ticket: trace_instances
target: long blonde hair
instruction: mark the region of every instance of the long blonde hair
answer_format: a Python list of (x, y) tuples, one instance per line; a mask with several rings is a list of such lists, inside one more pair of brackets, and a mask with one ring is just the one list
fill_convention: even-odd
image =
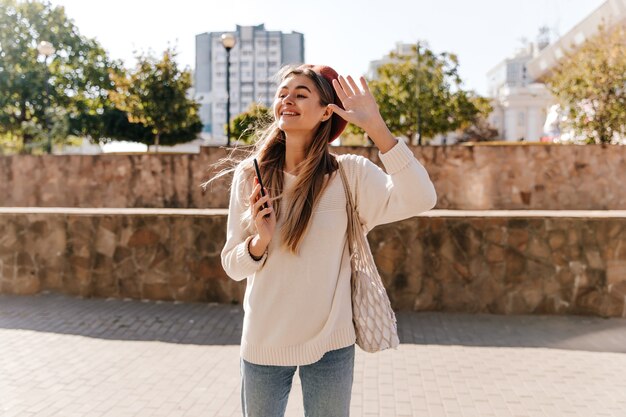
[[(338, 166), (336, 159), (329, 151), (329, 143), (332, 117), (320, 124), (306, 152), (306, 158), (297, 166), (298, 176), (289, 194), (290, 200), (289, 208), (280, 203), (283, 198), (285, 151), (285, 134), (279, 128), (275, 118), (263, 128), (257, 128), (254, 133), (255, 143), (243, 152), (248, 155), (241, 159), (241, 147), (233, 150), (230, 155), (219, 161), (216, 165), (226, 164), (231, 166), (221, 171), (203, 185), (205, 186), (219, 177), (235, 172), (234, 183), (238, 174), (242, 176), (241, 180), (250, 180), (254, 174), (253, 158), (258, 160), (264, 186), (272, 197), (272, 202), (277, 220), (285, 209), (285, 220), (280, 229), (281, 244), (297, 255), (299, 246), (306, 232), (315, 207), (325, 187)], [(321, 76), (307, 66), (285, 66), (277, 73), (280, 82), (291, 76), (304, 75), (312, 81), (318, 90), (321, 107), (334, 102), (334, 91), (332, 86)], [(251, 226), (253, 221), (250, 210), (246, 210), (242, 220), (247, 226)], [(244, 204), (249, 205), (248, 199), (244, 198)]]

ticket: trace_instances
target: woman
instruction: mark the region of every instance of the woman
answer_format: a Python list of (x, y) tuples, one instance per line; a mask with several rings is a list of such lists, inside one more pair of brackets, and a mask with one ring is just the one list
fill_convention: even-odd
[[(226, 243), (222, 253), (222, 264), (228, 275), (236, 281), (248, 278), (243, 307), (245, 312), (241, 345), (242, 405), (244, 416), (274, 417), (284, 415), (294, 372), (299, 367), (306, 416), (348, 416), (353, 378), (355, 334), (352, 319), (350, 284), (351, 270), (347, 240), (347, 222), (346, 201), (338, 164), (342, 164), (348, 178), (350, 189), (356, 200), (360, 218), (367, 231), (380, 224), (401, 220), (431, 209), (436, 204), (436, 194), (427, 172), (404, 143), (394, 138), (382, 118), (364, 78), (360, 79), (361, 89), (351, 77), (341, 78), (331, 67), (303, 65), (282, 69), (273, 107), (274, 120), (265, 131), (260, 132), (252, 154), (235, 167), (230, 200)], [(353, 155), (335, 156), (329, 152), (329, 143), (340, 135), (348, 121), (364, 129), (378, 148), (386, 173), (364, 157)], [(259, 162), (265, 196), (261, 197), (261, 188), (254, 173), (253, 158)]]

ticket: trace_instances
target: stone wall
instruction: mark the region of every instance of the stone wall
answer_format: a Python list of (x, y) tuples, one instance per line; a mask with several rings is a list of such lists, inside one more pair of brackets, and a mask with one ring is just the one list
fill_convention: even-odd
[(0, 292), (12, 294), (32, 294), (47, 290), (87, 297), (107, 297), (140, 299), (229, 302), (242, 299), (237, 284), (226, 276), (221, 266), (220, 253), (224, 243), (226, 217), (224, 213), (213, 215), (212, 211), (188, 210), (94, 210), (88, 209), (64, 210), (50, 209), (46, 210), (26, 209), (16, 212), (0, 211)]
[[(438, 192), (438, 209), (490, 210), (494, 209), (591, 210), (626, 209), (626, 188), (622, 185), (626, 174), (626, 147), (603, 145), (531, 145), (517, 146), (483, 146), (413, 147), (414, 152), (427, 168)], [(224, 149), (206, 147), (198, 154), (156, 154), (69, 156), (0, 156), (0, 207), (128, 207), (223, 208), (228, 204), (228, 180), (218, 182), (205, 193), (199, 185), (209, 178), (209, 166), (227, 153)], [(348, 152), (361, 154), (380, 164), (376, 148), (342, 148), (333, 148), (336, 153)]]
[[(435, 210), (425, 215), (374, 229), (369, 236), (376, 261), (395, 308), (399, 310), (481, 312), (504, 314), (542, 313), (557, 314), (591, 314), (603, 316), (626, 317), (626, 212), (453, 212)], [(236, 303), (242, 302), (246, 282), (236, 282), (227, 277), (221, 267), (220, 252), (225, 241), (226, 210), (1, 209), (0, 209), (0, 292), (8, 294), (32, 294), (47, 290), (81, 296)]]

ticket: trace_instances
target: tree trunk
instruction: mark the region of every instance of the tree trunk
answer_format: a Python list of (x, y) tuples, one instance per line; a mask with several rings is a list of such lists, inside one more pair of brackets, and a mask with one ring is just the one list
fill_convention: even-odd
[(155, 137), (155, 153), (158, 153), (159, 142), (160, 138), (160, 132), (158, 132)]

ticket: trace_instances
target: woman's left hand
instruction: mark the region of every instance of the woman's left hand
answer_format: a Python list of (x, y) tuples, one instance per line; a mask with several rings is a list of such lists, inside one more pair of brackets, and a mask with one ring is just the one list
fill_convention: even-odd
[(345, 109), (345, 110), (334, 104), (329, 104), (330, 108), (341, 117), (348, 122), (353, 124), (367, 131), (377, 123), (384, 123), (380, 114), (378, 106), (368, 87), (364, 77), (360, 77), (362, 88), (361, 90), (351, 76), (346, 77), (340, 76), (332, 82), (334, 88)]

